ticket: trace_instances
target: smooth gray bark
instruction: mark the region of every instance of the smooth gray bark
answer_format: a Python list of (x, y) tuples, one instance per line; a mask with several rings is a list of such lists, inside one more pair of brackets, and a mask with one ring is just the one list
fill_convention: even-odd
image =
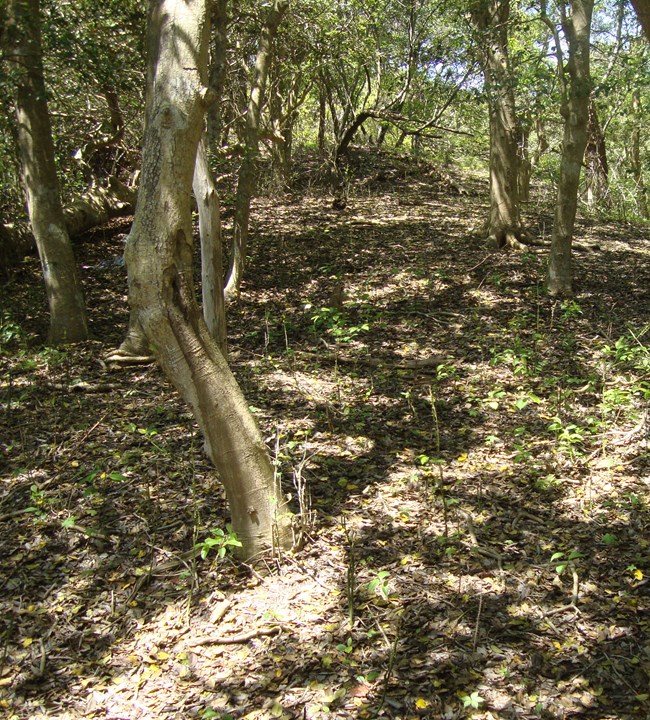
[(269, 454), (244, 397), (223, 356), (203, 321), (195, 297), (192, 273), (192, 219), (191, 190), (198, 144), (202, 133), (206, 105), (209, 23), (206, 0), (160, 0), (155, 16), (159, 24), (159, 38), (152, 84), (138, 204), (126, 251), (129, 280), (129, 297), (133, 310), (161, 366), (191, 408), (205, 439), (206, 450), (216, 467), (230, 505), (233, 528), (242, 544), (237, 553), (247, 560), (292, 544), (290, 517), (275, 477)]
[(193, 192), (198, 205), (201, 251), (203, 316), (209, 331), (225, 358), (228, 354), (226, 324), (222, 251), (222, 240), (219, 198), (208, 162), (205, 138), (199, 143), (193, 180)]

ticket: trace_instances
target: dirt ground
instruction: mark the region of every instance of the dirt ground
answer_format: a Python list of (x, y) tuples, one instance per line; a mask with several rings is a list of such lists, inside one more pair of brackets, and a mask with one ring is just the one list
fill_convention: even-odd
[[(488, 209), (486, 184), (394, 158), (374, 158), (356, 172), (346, 209), (337, 211), (319, 186), (257, 200), (253, 212), (251, 257), (241, 300), (228, 314), (232, 365), (267, 439), (295, 511), (302, 513), (305, 548), (259, 571), (212, 552), (203, 560), (194, 548), (228, 523), (227, 507), (191, 416), (156, 366), (114, 367), (103, 360), (125, 333), (127, 314), (123, 245), (129, 224), (98, 229), (77, 245), (95, 340), (69, 349), (44, 349), (45, 314), (37, 260), (29, 259), (7, 279), (2, 290), (0, 417), (0, 716), (19, 719), (344, 718), (500, 718), (650, 718), (649, 488), (650, 480), (650, 244), (648, 228), (620, 221), (580, 220), (577, 230), (575, 299), (549, 300), (543, 285), (546, 245), (519, 254), (490, 250), (472, 234)], [(548, 206), (538, 196), (525, 215), (533, 236), (546, 243), (552, 226)]]

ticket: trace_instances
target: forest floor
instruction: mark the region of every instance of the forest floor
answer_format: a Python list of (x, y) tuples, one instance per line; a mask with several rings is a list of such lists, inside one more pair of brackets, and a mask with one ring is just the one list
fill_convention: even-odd
[[(577, 229), (575, 298), (550, 300), (543, 287), (546, 246), (518, 254), (489, 250), (471, 234), (487, 213), (486, 183), (450, 178), (432, 167), (376, 155), (355, 175), (347, 208), (337, 212), (319, 187), (258, 200), (253, 213), (251, 258), (241, 301), (228, 314), (232, 365), (269, 443), (285, 488), (304, 521), (305, 547), (260, 572), (218, 555), (219, 529), (227, 534), (228, 509), (192, 418), (157, 367), (113, 368), (102, 359), (121, 341), (127, 322), (125, 273), (121, 259), (127, 223), (97, 230), (78, 245), (95, 341), (66, 349), (44, 348), (45, 316), (38, 262), (31, 258), (4, 283), (0, 327), (0, 580), (0, 715), (9, 718), (179, 719), (471, 718), (650, 718), (650, 244), (647, 226), (582, 219)], [(541, 200), (527, 209), (532, 234), (547, 241), (552, 218)], [(204, 560), (192, 549), (211, 550)], [(218, 547), (200, 544), (212, 536)]]

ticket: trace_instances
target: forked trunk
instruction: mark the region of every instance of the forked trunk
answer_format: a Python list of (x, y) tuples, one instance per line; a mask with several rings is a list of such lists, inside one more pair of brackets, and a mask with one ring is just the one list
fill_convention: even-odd
[(191, 268), (192, 250), (191, 189), (198, 143), (202, 132), (206, 89), (208, 34), (207, 0), (159, 0), (160, 35), (148, 126), (146, 131), (139, 199), (133, 226), (127, 243), (130, 301), (163, 369), (192, 410), (205, 438), (207, 452), (215, 464), (229, 500), (234, 530), (243, 545), (238, 554), (247, 559), (291, 544), (290, 520), (280, 488), (276, 484), (268, 451), (235, 379), (199, 313), (195, 298)]

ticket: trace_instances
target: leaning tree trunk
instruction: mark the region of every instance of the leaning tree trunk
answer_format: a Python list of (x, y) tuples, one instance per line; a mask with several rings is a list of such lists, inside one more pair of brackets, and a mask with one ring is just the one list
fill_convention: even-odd
[(591, 89), (589, 61), (590, 57), (590, 31), (594, 0), (571, 0), (571, 16), (563, 16), (562, 24), (569, 54), (565, 72), (568, 73), (568, 84), (563, 77), (563, 97), (560, 111), (564, 121), (564, 131), (561, 164), (552, 235), (548, 269), (548, 289), (551, 296), (570, 296), (572, 292), (572, 262), (571, 253), (577, 206), (580, 175), (587, 139), (589, 100)]
[(29, 218), (41, 261), (50, 313), (49, 342), (55, 344), (85, 340), (88, 336), (84, 298), (72, 248), (63, 213), (54, 158), (54, 149), (43, 74), (39, 0), (7, 0), (6, 8), (5, 43), (6, 59), (15, 80), (15, 107), (17, 119), (16, 139), (22, 162), (22, 175)]
[(142, 173), (137, 209), (126, 252), (131, 303), (164, 371), (191, 408), (205, 438), (207, 452), (217, 468), (230, 505), (233, 528), (243, 545), (238, 554), (247, 559), (291, 543), (290, 524), (283, 497), (276, 482), (268, 451), (236, 381), (200, 315), (195, 298), (191, 269), (192, 249), (192, 223), (191, 190), (197, 147), (201, 136), (205, 106), (209, 25), (206, 0), (158, 0), (157, 19), (161, 26), (148, 125), (144, 144)]
[(490, 138), (490, 211), (487, 227), (487, 233), (491, 245), (498, 247), (510, 246), (516, 248), (521, 248), (520, 240), (522, 233), (520, 216), (519, 181), (519, 168), (520, 154), (518, 145), (521, 134), (515, 108), (514, 85), (508, 54), (508, 26), (510, 9), (509, 0), (479, 0), (472, 6), (472, 19), (482, 35), (481, 48), (483, 58), (485, 82), (488, 99)]

